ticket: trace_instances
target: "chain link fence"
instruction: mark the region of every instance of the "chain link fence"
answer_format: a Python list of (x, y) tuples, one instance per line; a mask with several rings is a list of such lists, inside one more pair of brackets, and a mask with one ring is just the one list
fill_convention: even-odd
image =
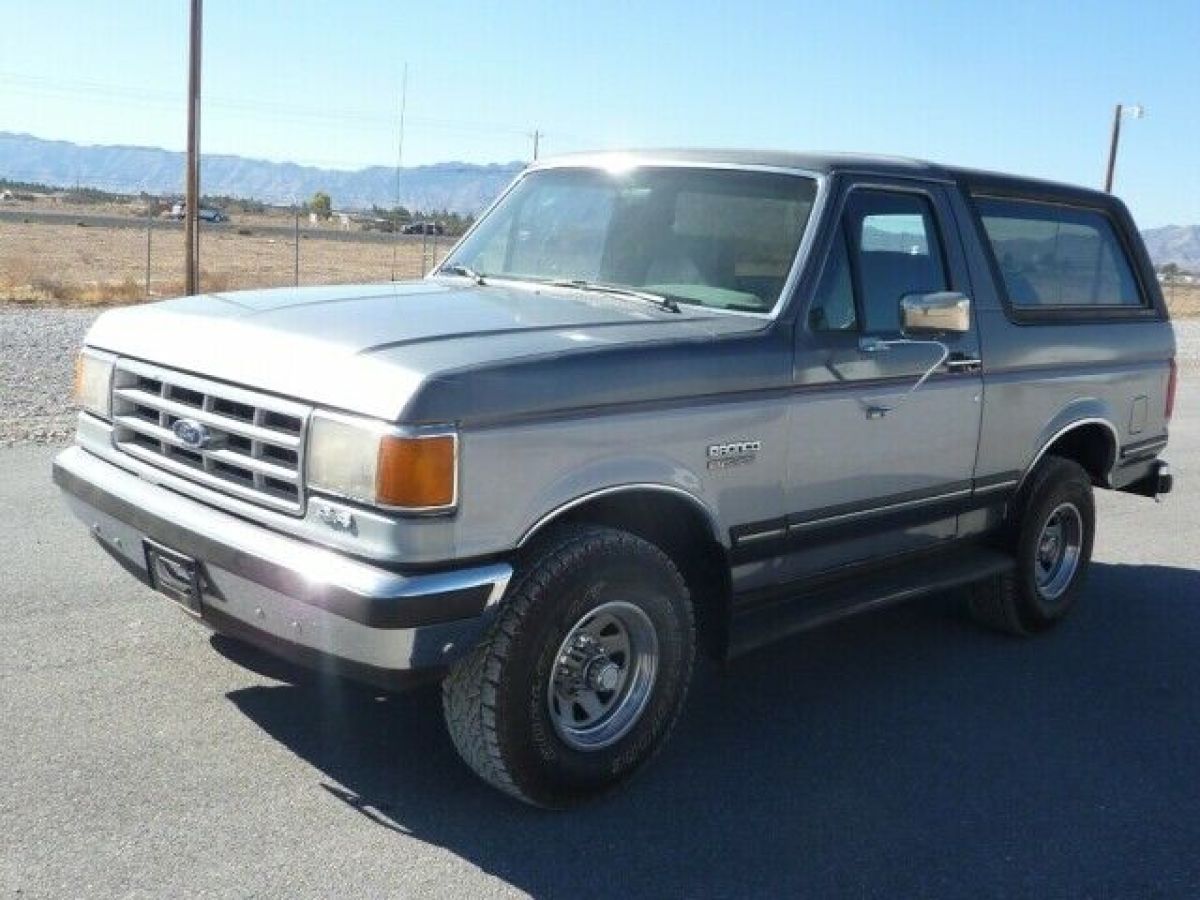
[[(184, 288), (184, 241), (182, 223), (159, 216), (136, 217), (122, 212), (15, 209), (0, 206), (0, 301), (87, 304), (127, 303), (182, 295)], [(396, 281), (421, 278), (442, 260), (457, 238), (437, 233), (409, 234), (381, 231), (377, 220), (362, 222), (343, 216), (319, 221), (291, 211), (273, 211), (258, 215), (236, 215), (222, 222), (201, 222), (200, 255), (201, 287), (204, 292), (302, 285)]]

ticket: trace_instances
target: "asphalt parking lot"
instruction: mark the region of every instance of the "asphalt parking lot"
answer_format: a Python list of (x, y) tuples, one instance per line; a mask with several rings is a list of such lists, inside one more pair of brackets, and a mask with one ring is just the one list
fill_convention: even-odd
[(1163, 503), (1102, 492), (1096, 560), (1081, 608), (1061, 629), (1019, 642), (978, 630), (962, 617), (955, 597), (937, 597), (800, 636), (745, 658), (724, 672), (702, 668), (679, 730), (659, 760), (625, 791), (573, 814), (547, 814), (516, 805), (482, 786), (459, 764), (443, 729), (436, 691), (386, 698), (332, 684), (293, 685), (263, 658), (218, 640), (120, 571), (67, 514), (48, 478), (51, 448), (17, 447), (0, 451), (0, 886), (11, 897), (389, 896), (704, 897), (1194, 897), (1200, 894), (1200, 425), (1200, 378), (1183, 383), (1169, 450), (1178, 490)]

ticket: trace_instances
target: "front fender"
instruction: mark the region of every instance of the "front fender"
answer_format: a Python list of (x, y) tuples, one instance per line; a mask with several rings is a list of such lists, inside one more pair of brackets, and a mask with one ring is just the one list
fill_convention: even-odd
[(663, 492), (685, 499), (701, 512), (715, 540), (728, 547), (728, 541), (717, 524), (719, 520), (714, 498), (704, 496), (704, 483), (698, 474), (677, 460), (649, 455), (624, 456), (599, 460), (547, 483), (527, 503), (522, 519), (524, 526), (519, 544), (524, 544), (530, 536), (551, 520), (579, 505), (602, 496), (635, 491)]

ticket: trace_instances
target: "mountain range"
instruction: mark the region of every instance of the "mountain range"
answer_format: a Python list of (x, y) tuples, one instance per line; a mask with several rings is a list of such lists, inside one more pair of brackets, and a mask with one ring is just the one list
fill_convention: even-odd
[[(124, 193), (178, 194), (183, 186), (184, 153), (148, 147), (88, 145), (42, 139), (26, 134), (0, 132), (0, 178), (65, 187), (77, 185)], [(291, 203), (305, 200), (318, 190), (331, 194), (335, 208), (346, 209), (394, 206), (397, 197), (395, 167), (375, 166), (353, 171), (337, 170), (252, 159), (234, 155), (204, 154), (201, 161), (202, 193), (254, 199), (270, 203)], [(520, 162), (485, 165), (449, 162), (401, 169), (400, 204), (415, 210), (444, 210), (465, 214), (479, 213), (525, 166)], [(1152, 259), (1158, 267), (1172, 262), (1183, 269), (1200, 272), (1200, 225), (1170, 225), (1142, 232)]]
[(1183, 226), (1170, 225), (1141, 232), (1151, 258), (1157, 267), (1173, 263), (1183, 270), (1200, 274), (1200, 225)]
[[(184, 178), (185, 154), (156, 148), (129, 146), (92, 146), (38, 138), (27, 134), (0, 132), (0, 179), (64, 187), (79, 186), (120, 193), (180, 194)], [(336, 209), (353, 209), (395, 206), (397, 190), (395, 167), (375, 166), (353, 171), (337, 170), (251, 159), (234, 155), (204, 154), (201, 161), (201, 184), (204, 195), (223, 195), (283, 204), (306, 200), (319, 190), (330, 194)], [(520, 162), (485, 165), (451, 162), (405, 168), (400, 172), (400, 204), (414, 210), (444, 210), (465, 214), (479, 213), (526, 165)]]

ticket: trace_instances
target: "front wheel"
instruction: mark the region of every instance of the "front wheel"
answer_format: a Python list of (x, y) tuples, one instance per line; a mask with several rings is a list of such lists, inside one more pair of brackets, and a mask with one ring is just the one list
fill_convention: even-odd
[(451, 670), (443, 685), (443, 707), (450, 735), (461, 756), (478, 775), (497, 788), (534, 805), (555, 808), (570, 807), (621, 783), (651, 758), (664, 743), (683, 707), (696, 650), (693, 613), (687, 588), (674, 562), (654, 544), (613, 528), (585, 526), (564, 529), (551, 536), (520, 568), (486, 639)]
[(1030, 475), (1028, 486), (1018, 498), (1013, 521), (1013, 547), (1016, 563), (1013, 571), (973, 586), (969, 605), (975, 618), (983, 624), (1015, 635), (1028, 635), (1048, 629), (1065, 617), (1077, 600), (1091, 558), (1095, 524), (1094, 498), (1090, 479), (1086, 471), (1074, 461), (1048, 455)]

